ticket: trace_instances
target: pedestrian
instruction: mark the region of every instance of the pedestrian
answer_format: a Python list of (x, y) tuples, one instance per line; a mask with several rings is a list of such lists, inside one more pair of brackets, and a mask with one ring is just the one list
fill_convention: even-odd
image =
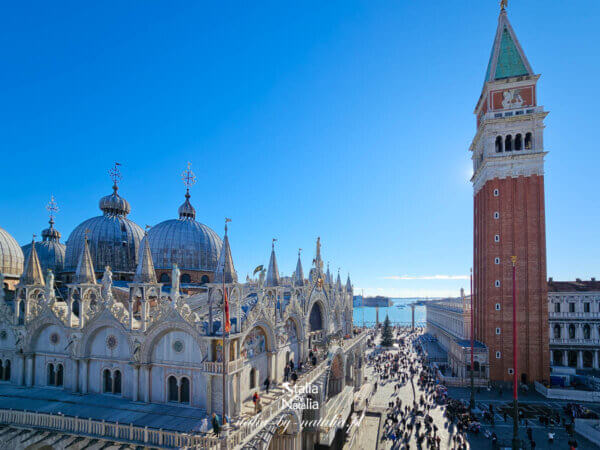
[(290, 368), (289, 364), (285, 366), (284, 371), (284, 380), (286, 383), (289, 379), (290, 372)]
[(254, 409), (255, 415), (258, 411), (258, 407), (259, 397), (258, 392), (255, 392), (253, 396), (252, 395), (252, 400), (254, 404)]
[(220, 431), (220, 425), (219, 420), (217, 415), (213, 411), (212, 417), (212, 421), (213, 431), (217, 438), (219, 437)]
[(266, 389), (266, 393), (269, 394), (270, 380), (268, 375), (267, 377), (263, 383)]

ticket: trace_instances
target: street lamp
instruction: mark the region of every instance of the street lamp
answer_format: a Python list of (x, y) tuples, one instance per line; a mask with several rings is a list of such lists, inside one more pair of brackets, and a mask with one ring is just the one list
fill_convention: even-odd
[(473, 278), (472, 269), (471, 267), (470, 276), (470, 292), (471, 310), (470, 314), (471, 318), (470, 322), (471, 357), (470, 361), (471, 383), (470, 410), (471, 413), (475, 406), (475, 401), (474, 378), (474, 315), (473, 292)]

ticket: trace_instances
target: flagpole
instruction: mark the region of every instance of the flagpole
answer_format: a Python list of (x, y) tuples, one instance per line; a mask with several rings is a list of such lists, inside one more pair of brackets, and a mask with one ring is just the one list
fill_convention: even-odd
[(471, 304), (470, 319), (470, 335), (471, 353), (470, 357), (471, 361), (470, 365), (471, 377), (471, 388), (470, 407), (471, 413), (475, 406), (475, 402), (474, 379), (474, 314), (473, 291), (473, 276), (472, 269), (471, 267), (470, 276), (470, 300)]
[(513, 303), (512, 308), (513, 330), (513, 400), (514, 404), (513, 415), (513, 437), (512, 448), (516, 450), (516, 449), (520, 448), (520, 444), (518, 436), (518, 397), (517, 374), (517, 345), (516, 312), (516, 266), (517, 256), (511, 256), (512, 266), (512, 297)]

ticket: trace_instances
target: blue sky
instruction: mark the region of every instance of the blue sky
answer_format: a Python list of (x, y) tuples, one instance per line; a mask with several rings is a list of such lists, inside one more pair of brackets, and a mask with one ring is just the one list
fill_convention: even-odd
[[(257, 265), (268, 261), (271, 239), (276, 237), (280, 270), (285, 274), (293, 272), (298, 248), (304, 248), (303, 265), (308, 271), (317, 235), (322, 238), (324, 258), (334, 271), (350, 272), (356, 289), (396, 296), (456, 294), (461, 286), (467, 288), (472, 256), (472, 196), (469, 144), (475, 132), (474, 107), (480, 92), (499, 13), (497, 1), (344, 1), (318, 2), (76, 2), (39, 2), (6, 4), (0, 22), (2, 48), (0, 129), (2, 197), (0, 225), (23, 244), (47, 225), (45, 205), (53, 193), (62, 208), (55, 222), (64, 239), (79, 222), (98, 213), (98, 199), (111, 191), (107, 171), (115, 160), (123, 164), (120, 193), (132, 203), (131, 219), (142, 226), (175, 217), (185, 191), (179, 176), (190, 160), (199, 180), (191, 192), (198, 219), (222, 234), (224, 216), (231, 217), (230, 236), (236, 269), (242, 278)], [(597, 81), (600, 4), (594, 1), (546, 1), (509, 2), (509, 18), (536, 73), (541, 73), (538, 100), (549, 112), (545, 136), (548, 275), (558, 279), (598, 277), (600, 208), (598, 197)]]

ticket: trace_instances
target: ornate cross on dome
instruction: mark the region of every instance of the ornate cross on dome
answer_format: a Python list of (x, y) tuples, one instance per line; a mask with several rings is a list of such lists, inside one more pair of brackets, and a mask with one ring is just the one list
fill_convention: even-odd
[(53, 223), (53, 220), (55, 215), (59, 210), (57, 203), (53, 195), (51, 195), (51, 199), (50, 200), (46, 206), (47, 211), (49, 212), (50, 222)]
[(225, 234), (227, 234), (228, 228), (227, 223), (232, 221), (231, 219), (226, 217), (225, 220)]
[(188, 193), (191, 186), (193, 186), (196, 182), (196, 177), (191, 168), (192, 163), (188, 161), (186, 170), (182, 173), (182, 179)]
[(273, 238), (272, 241), (272, 249), (274, 249), (274, 245), (277, 240), (278, 240), (277, 238)]
[(120, 173), (119, 167), (121, 164), (117, 162), (115, 162), (113, 167), (108, 171), (110, 177), (113, 182), (113, 189), (116, 191), (118, 188), (118, 184), (122, 178), (121, 171)]

